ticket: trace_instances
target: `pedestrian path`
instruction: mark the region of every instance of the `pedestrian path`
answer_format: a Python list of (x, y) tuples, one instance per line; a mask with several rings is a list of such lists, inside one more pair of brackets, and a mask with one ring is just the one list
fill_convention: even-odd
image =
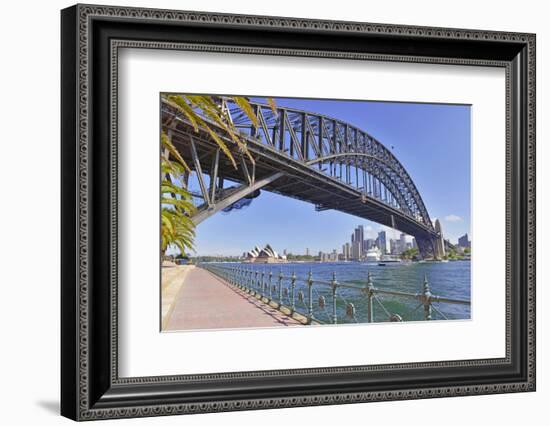
[(169, 317), (166, 322), (165, 330), (185, 330), (208, 329), (237, 328), (282, 327), (286, 326), (301, 325), (298, 321), (287, 316), (275, 308), (264, 303), (247, 293), (230, 285), (220, 278), (201, 268), (195, 267), (186, 271), (183, 283), (175, 301)]

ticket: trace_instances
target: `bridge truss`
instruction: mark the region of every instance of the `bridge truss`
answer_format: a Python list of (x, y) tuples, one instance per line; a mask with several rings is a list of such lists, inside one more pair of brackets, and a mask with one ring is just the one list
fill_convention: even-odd
[[(235, 157), (240, 161), (236, 169), (219, 149), (208, 133), (202, 129), (196, 132), (190, 123), (166, 102), (162, 103), (162, 118), (163, 126), (180, 152), (196, 173), (201, 191), (200, 197), (203, 201), (194, 220), (197, 224), (208, 217), (242, 199), (256, 195), (260, 188), (314, 204), (317, 210), (334, 209), (383, 224), (414, 236), (423, 256), (438, 255), (434, 241), (441, 237), (435, 229), (420, 194), (408, 172), (387, 147), (363, 130), (337, 119), (312, 112), (280, 107), (273, 108), (269, 105), (256, 102), (250, 102), (258, 121), (256, 126), (229, 97), (217, 97), (217, 102), (241, 134), (254, 161), (250, 161), (215, 123), (205, 119), (232, 148)], [(227, 188), (227, 181), (236, 184)]]

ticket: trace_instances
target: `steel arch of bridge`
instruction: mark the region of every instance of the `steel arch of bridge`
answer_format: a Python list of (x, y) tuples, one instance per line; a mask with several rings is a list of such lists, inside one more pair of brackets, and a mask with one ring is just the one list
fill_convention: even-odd
[(412, 179), (401, 163), (383, 144), (363, 130), (337, 119), (320, 114), (291, 108), (277, 107), (275, 112), (269, 105), (254, 102), (250, 102), (258, 119), (258, 126), (255, 126), (248, 116), (229, 98), (220, 98), (221, 105), (229, 114), (235, 127), (243, 130), (247, 136), (284, 152), (295, 160), (317, 167), (328, 175), (336, 178), (363, 191), (369, 196), (397, 208), (426, 227), (433, 230), (433, 225), (421, 196)]
[[(203, 201), (193, 219), (197, 224), (241, 199), (253, 196), (264, 189), (315, 204), (317, 210), (335, 209), (392, 227), (415, 237), (422, 255), (438, 255), (435, 242), (441, 235), (436, 231), (421, 197), (411, 177), (394, 155), (380, 142), (366, 132), (343, 121), (312, 112), (282, 107), (272, 108), (268, 105), (256, 102), (250, 102), (258, 121), (256, 126), (229, 97), (214, 97), (218, 104), (239, 131), (255, 161), (251, 163), (221, 128), (207, 118), (203, 118), (231, 148), (239, 164), (236, 170), (225, 157), (205, 129), (195, 130), (189, 121), (163, 99), (162, 104), (162, 126), (169, 134), (177, 148), (196, 173), (201, 189), (201, 194), (197, 194)], [(228, 188), (224, 180), (239, 184)]]

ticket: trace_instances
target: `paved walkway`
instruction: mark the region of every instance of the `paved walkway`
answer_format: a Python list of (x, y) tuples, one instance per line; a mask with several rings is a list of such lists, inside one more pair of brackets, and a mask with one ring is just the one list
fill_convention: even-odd
[(186, 272), (183, 283), (179, 292), (175, 299), (175, 303), (166, 322), (165, 330), (217, 329), (224, 328), (244, 328), (275, 327), (301, 325), (299, 322), (285, 315), (273, 307), (269, 306), (243, 291), (232, 286), (204, 269), (194, 267)]
[(166, 329), (167, 325), (172, 313), (176, 300), (185, 281), (185, 278), (190, 271), (196, 267), (192, 265), (162, 265), (162, 283), (161, 287), (162, 291), (161, 303), (162, 325), (162, 330)]

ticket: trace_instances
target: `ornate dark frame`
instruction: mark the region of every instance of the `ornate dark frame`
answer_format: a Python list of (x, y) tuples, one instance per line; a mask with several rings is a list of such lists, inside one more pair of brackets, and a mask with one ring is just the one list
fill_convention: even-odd
[[(62, 152), (62, 272), (61, 413), (69, 418), (81, 420), (284, 407), (526, 391), (535, 391), (535, 35), (527, 34), (254, 16), (81, 5), (62, 10)], [(506, 357), (496, 359), (266, 371), (185, 376), (119, 378), (117, 364), (117, 108), (117, 52), (120, 47), (175, 49), (374, 60), (494, 66), (506, 68), (507, 136), (506, 193), (507, 199), (506, 296)]]

